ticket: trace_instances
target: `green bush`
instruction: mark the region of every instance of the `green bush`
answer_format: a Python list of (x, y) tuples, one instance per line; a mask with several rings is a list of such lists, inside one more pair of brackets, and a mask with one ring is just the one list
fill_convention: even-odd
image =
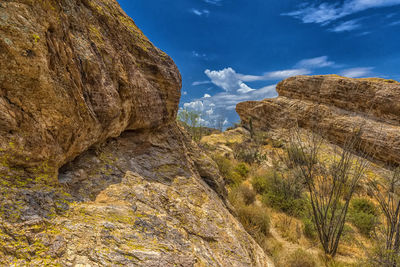
[(215, 155), (214, 154), (213, 159), (217, 164), (220, 172), (223, 177), (228, 184), (233, 185), (238, 185), (242, 182), (249, 171), (247, 167), (247, 165), (240, 163), (239, 164), (235, 166), (231, 160), (221, 155)]
[(245, 163), (240, 163), (235, 166), (234, 171), (236, 172), (244, 178), (247, 177), (247, 176), (249, 172), (249, 168), (247, 164)]
[(267, 182), (269, 178), (267, 178), (271, 175), (276, 175), (276, 172), (269, 172), (266, 174), (261, 176), (257, 176), (253, 177), (251, 182), (254, 189), (258, 194), (262, 194), (267, 190), (268, 182)]
[(317, 266), (317, 265), (311, 254), (308, 253), (301, 249), (299, 249), (292, 253), (288, 256), (283, 259), (283, 261), (280, 266), (291, 267), (313, 267)]
[(370, 200), (363, 198), (360, 198), (352, 200), (349, 214), (349, 218), (352, 224), (357, 227), (361, 234), (368, 236), (374, 231), (378, 223), (378, 211), (376, 207)]
[[(266, 180), (266, 183), (262, 199), (264, 203), (268, 205), (273, 208), (286, 213), (291, 216), (300, 217), (304, 213), (307, 202), (303, 197), (303, 192), (304, 186), (298, 178), (292, 174), (290, 174), (285, 178), (284, 178), (276, 172), (274, 171), (269, 173), (265, 176)], [(258, 191), (265, 184), (256, 184), (255, 190)]]
[(368, 214), (372, 214), (376, 216), (378, 216), (378, 210), (374, 203), (371, 201), (365, 198), (356, 198), (351, 201), (352, 210), (356, 212), (363, 212)]
[(215, 155), (212, 157), (218, 166), (220, 172), (223, 177), (227, 177), (229, 175), (233, 168), (233, 163), (227, 158), (221, 155)]
[(315, 240), (317, 237), (318, 236), (317, 233), (315, 226), (311, 219), (307, 217), (304, 217), (302, 220), (304, 226), (303, 230), (304, 236), (310, 239)]
[(356, 226), (359, 229), (360, 233), (364, 235), (369, 236), (370, 234), (375, 228), (377, 224), (377, 217), (374, 215), (361, 212), (362, 213), (356, 213), (351, 217), (351, 221), (355, 227)]

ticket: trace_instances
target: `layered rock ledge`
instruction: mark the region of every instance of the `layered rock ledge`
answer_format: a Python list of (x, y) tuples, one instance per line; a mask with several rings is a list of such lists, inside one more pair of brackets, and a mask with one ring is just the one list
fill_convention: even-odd
[(268, 266), (268, 257), (230, 213), (223, 180), (215, 163), (202, 152), (175, 122), (181, 87), (180, 74), (171, 58), (154, 46), (142, 33), (114, 0), (8, 0), (0, 2), (0, 266)]
[(251, 101), (239, 103), (236, 109), (243, 123), (249, 125), (250, 119), (253, 127), (266, 130), (272, 128), (289, 128), (296, 124), (305, 129), (318, 129), (328, 139), (335, 144), (343, 145), (355, 129), (362, 129), (361, 139), (363, 150), (377, 160), (387, 164), (396, 165), (400, 164), (400, 82), (375, 78), (355, 79), (347, 78), (334, 75), (322, 75), (320, 76), (298, 76), (289, 78), (277, 84), (278, 97), (273, 99), (267, 99), (260, 101)]

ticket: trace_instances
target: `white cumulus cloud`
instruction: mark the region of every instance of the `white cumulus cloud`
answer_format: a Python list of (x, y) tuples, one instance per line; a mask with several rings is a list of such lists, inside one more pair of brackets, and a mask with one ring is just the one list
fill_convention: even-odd
[(184, 108), (187, 109), (198, 111), (203, 111), (204, 109), (204, 105), (202, 101), (198, 100), (196, 101), (185, 103), (184, 104)]
[(232, 68), (228, 67), (218, 71), (214, 70), (208, 70), (210, 69), (205, 70), (205, 74), (210, 78), (211, 82), (219, 87), (220, 87), (226, 91), (235, 91), (241, 88), (241, 81), (238, 77), (237, 73)]

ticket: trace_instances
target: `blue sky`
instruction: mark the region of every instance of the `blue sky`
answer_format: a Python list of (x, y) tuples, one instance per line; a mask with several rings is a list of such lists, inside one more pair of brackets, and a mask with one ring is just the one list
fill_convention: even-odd
[(154, 44), (171, 56), (181, 71), (183, 82), (181, 106), (202, 112), (202, 123), (210, 127), (222, 120), (228, 126), (240, 120), (234, 110), (236, 103), (248, 100), (258, 100), (276, 96), (275, 86), (277, 82), (290, 76), (304, 74), (337, 74), (350, 77), (380, 77), (400, 80), (400, 0), (314, 0), (308, 1), (290, 0), (126, 0), (118, 0), (122, 7)]

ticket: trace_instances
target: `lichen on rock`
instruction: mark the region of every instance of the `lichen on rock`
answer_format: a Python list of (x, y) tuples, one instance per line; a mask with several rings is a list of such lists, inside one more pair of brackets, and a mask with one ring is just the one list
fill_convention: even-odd
[(122, 10), (115, 0), (7, 0), (0, 3), (0, 266), (254, 266), (268, 266), (267, 257), (263, 251), (230, 213), (224, 183), (214, 162), (208, 158), (175, 122), (180, 95), (181, 77), (172, 59), (153, 45)]

